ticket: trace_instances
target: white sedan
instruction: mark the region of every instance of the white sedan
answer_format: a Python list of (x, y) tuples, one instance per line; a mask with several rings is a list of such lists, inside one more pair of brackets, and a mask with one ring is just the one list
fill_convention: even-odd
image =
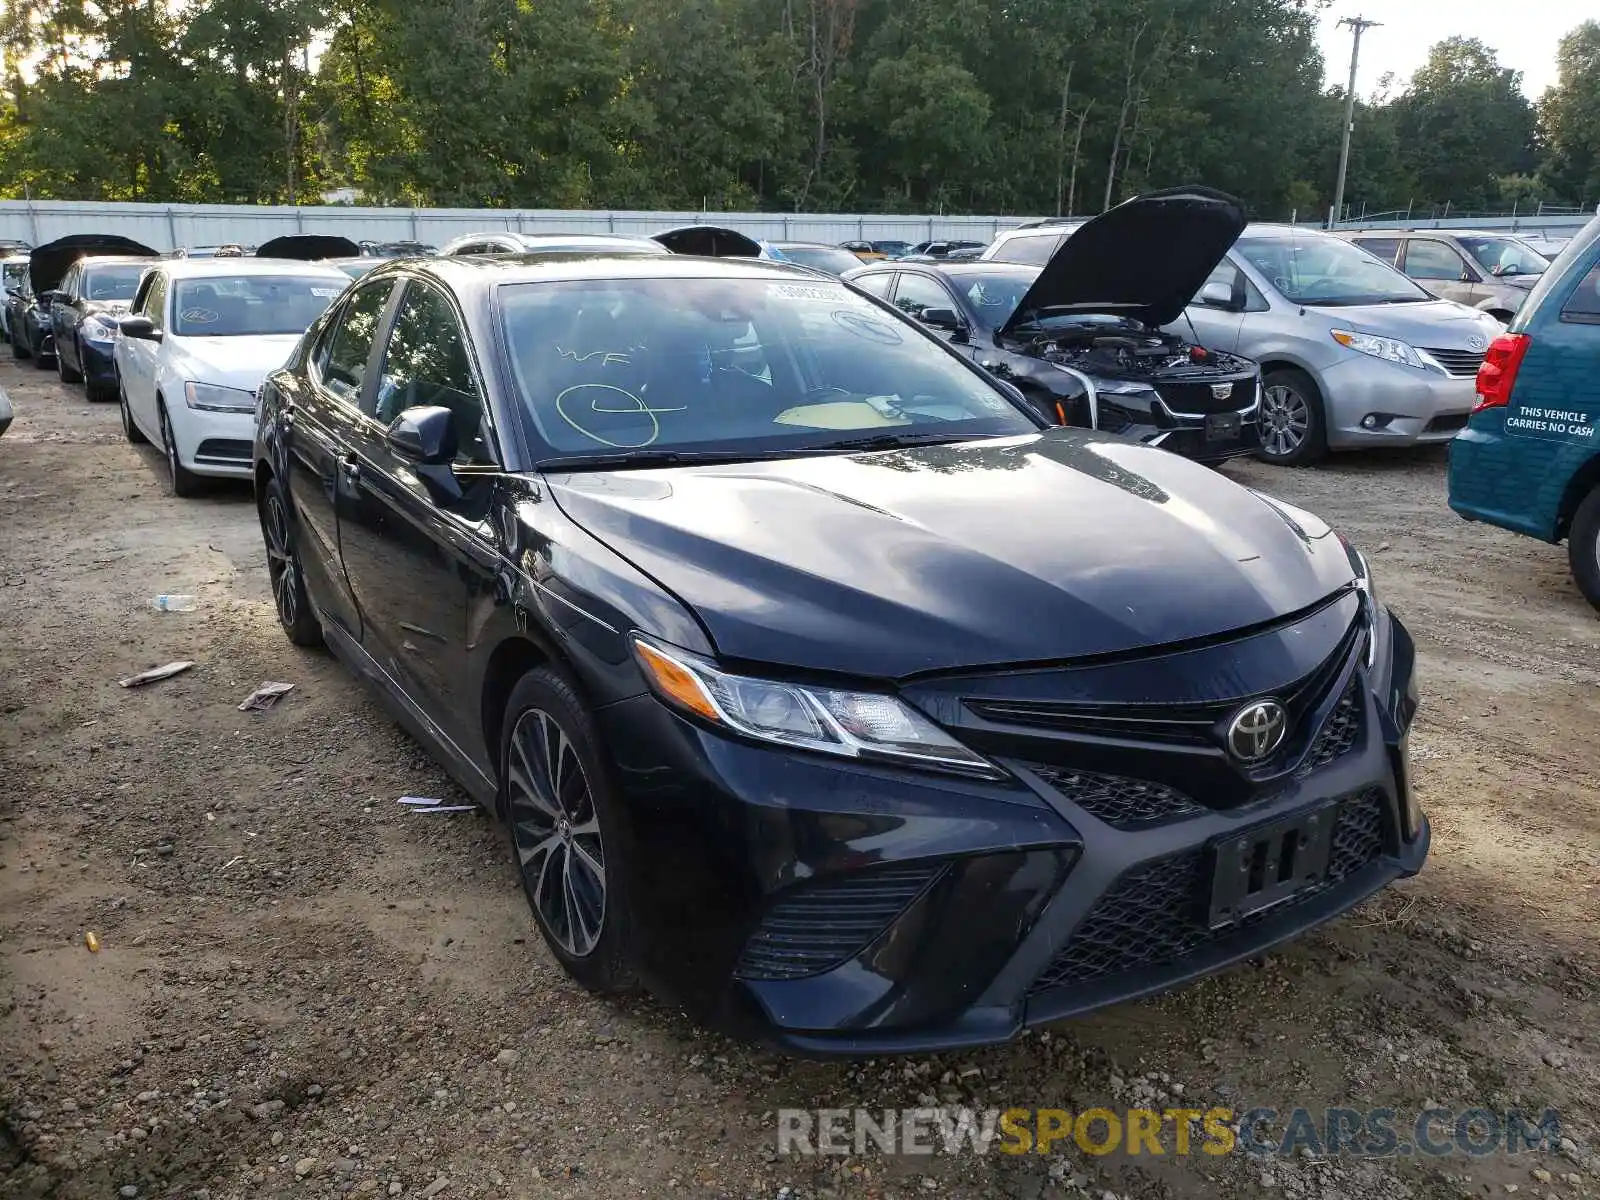
[(165, 454), (174, 494), (187, 497), (199, 489), (199, 476), (251, 477), (255, 415), (255, 393), (266, 376), (284, 363), (304, 332), (351, 280), (340, 269), (316, 263), (285, 260), (226, 257), (162, 260), (143, 276), (127, 317), (121, 318), (115, 349), (124, 432), (131, 443), (156, 442)]

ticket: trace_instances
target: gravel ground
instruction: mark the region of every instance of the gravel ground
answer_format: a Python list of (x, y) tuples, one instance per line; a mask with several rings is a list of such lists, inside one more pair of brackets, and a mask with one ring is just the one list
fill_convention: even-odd
[[(328, 657), (291, 648), (273, 621), (260, 535), (247, 491), (227, 485), (196, 501), (171, 499), (158, 455), (123, 443), (115, 412), (8, 358), (0, 369), (20, 416), (0, 445), (0, 752), (11, 783), (0, 796), (0, 1195), (15, 1196), (827, 1197), (1444, 1197), (1600, 1195), (1600, 738), (1600, 622), (1570, 587), (1561, 550), (1461, 522), (1445, 509), (1442, 453), (1347, 457), (1314, 472), (1236, 465), (1228, 473), (1323, 514), (1366, 548), (1384, 593), (1419, 643), (1425, 705), (1413, 740), (1417, 786), (1435, 824), (1427, 870), (1292, 946), (1167, 997), (1112, 1009), (986, 1053), (848, 1064), (807, 1063), (714, 1037), (650, 1000), (596, 1001), (566, 980), (533, 930), (498, 832), (478, 814), (411, 816), (394, 803), (403, 794), (460, 798), (442, 773)], [(945, 1105), (1014, 1106), (1228, 1105), (1559, 1109), (1566, 1142), (1551, 1152), (1466, 1159), (1211, 1156), (1086, 1155), (778, 1156), (775, 1112), (784, 1107)], [(119, 689), (119, 677), (180, 657), (197, 662), (191, 672), (139, 690)], [(274, 710), (242, 714), (235, 706), (265, 679), (297, 685)], [(154, 612), (157, 593), (196, 594), (194, 613)]]

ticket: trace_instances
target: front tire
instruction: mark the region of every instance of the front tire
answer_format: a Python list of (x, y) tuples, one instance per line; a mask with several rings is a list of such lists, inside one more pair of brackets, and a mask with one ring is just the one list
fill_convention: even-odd
[[(58, 377), (63, 384), (74, 385), (83, 382), (82, 370), (68, 366), (65, 355), (58, 348), (56, 359)], [(81, 344), (75, 343), (79, 356), (79, 363), (83, 362)]]
[(11, 341), (11, 352), (14, 359), (19, 361), (30, 357), (30, 349), (26, 344), (25, 330), (12, 334)]
[(34, 367), (41, 371), (49, 369), (53, 364), (48, 359), (43, 349), (43, 337), (31, 344), (31, 355)]
[(268, 559), (268, 570), (278, 619), (288, 638), (294, 645), (311, 648), (323, 645), (322, 627), (312, 608), (305, 587), (305, 577), (298, 554), (291, 504), (283, 485), (274, 478), (268, 485), (259, 510)]
[(138, 445), (147, 443), (148, 439), (136, 423), (132, 415), (131, 410), (125, 391), (125, 386), (118, 386), (118, 396), (122, 427), (126, 440), (131, 444)]
[(592, 992), (604, 994), (628, 990), (634, 983), (630, 945), (632, 921), (627, 895), (627, 851), (620, 807), (595, 723), (575, 688), (560, 672), (541, 667), (522, 677), (510, 695), (502, 728), (500, 754), (510, 840), (526, 898), (550, 950), (573, 978)]
[(182, 465), (176, 446), (164, 400), (158, 400), (158, 414), (163, 451), (166, 459), (172, 494), (180, 498), (190, 498), (200, 493), (201, 479)]
[(1575, 512), (1568, 534), (1569, 561), (1574, 579), (1581, 593), (1596, 609), (1600, 611), (1600, 485), (1590, 491)]
[(1289, 466), (1311, 465), (1327, 455), (1326, 417), (1323, 399), (1315, 384), (1307, 374), (1295, 368), (1281, 368), (1266, 373), (1263, 378), (1259, 417), (1261, 444), (1257, 457), (1266, 462)]

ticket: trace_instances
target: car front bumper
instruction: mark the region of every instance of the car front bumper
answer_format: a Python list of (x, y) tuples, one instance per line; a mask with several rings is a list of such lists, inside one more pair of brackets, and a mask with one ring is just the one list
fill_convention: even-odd
[[(1448, 376), (1434, 370), (1421, 370), (1353, 353), (1330, 368), (1323, 368), (1317, 381), (1325, 401), (1328, 446), (1336, 448), (1449, 442), (1466, 424), (1467, 417), (1476, 403), (1475, 376)], [(1378, 423), (1375, 428), (1365, 428), (1362, 423), (1370, 414)]]
[(195, 474), (223, 478), (253, 478), (252, 459), (255, 419), (253, 411), (219, 412), (190, 408), (179, 403), (168, 410), (174, 442), (181, 464)]
[[(1431, 835), (1406, 781), (1405, 728), (1416, 708), (1410, 639), (1394, 621), (1382, 662), (1352, 673), (1364, 730), (1347, 750), (1311, 773), (1275, 782), (1267, 795), (1237, 807), (1196, 809), (1143, 827), (1111, 822), (1021, 760), (992, 755), (1016, 777), (1000, 783), (906, 772), (732, 741), (687, 723), (646, 695), (601, 709), (602, 730), (617, 765), (632, 866), (625, 883), (642, 974), (702, 1021), (811, 1055), (858, 1055), (926, 1051), (1004, 1042), (1029, 1027), (1175, 986), (1267, 949), (1332, 918), (1424, 863)], [(1207, 917), (1218, 847), (1313, 815), (1335, 821), (1325, 876), (1271, 908), (1213, 928)]]
[(78, 344), (81, 350), (80, 370), (89, 384), (97, 388), (111, 389), (116, 386), (118, 379), (114, 356), (114, 341), (92, 341), (80, 340)]

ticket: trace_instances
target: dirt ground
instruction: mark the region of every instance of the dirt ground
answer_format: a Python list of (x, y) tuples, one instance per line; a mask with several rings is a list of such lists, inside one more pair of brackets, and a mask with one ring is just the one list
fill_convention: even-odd
[[(1295, 945), (1165, 998), (1116, 1008), (983, 1053), (850, 1064), (803, 1062), (710, 1035), (650, 1000), (596, 1001), (568, 982), (536, 936), (498, 831), (479, 814), (409, 815), (397, 797), (460, 795), (331, 658), (291, 647), (274, 622), (258, 525), (246, 489), (224, 485), (197, 501), (170, 498), (158, 454), (123, 442), (115, 410), (5, 357), (0, 374), (20, 413), (0, 451), (0, 981), (0, 1195), (24, 1197), (335, 1195), (482, 1197), (1162, 1197), (1600, 1196), (1600, 621), (1571, 588), (1562, 550), (1460, 521), (1445, 508), (1443, 453), (1343, 457), (1316, 471), (1230, 466), (1229, 474), (1321, 513), (1367, 549), (1383, 595), (1408, 623), (1419, 644), (1424, 705), (1413, 741), (1417, 785), (1435, 826), (1427, 870)], [(1048, 1155), (778, 1156), (775, 1113), (791, 1107), (910, 1107), (948, 1103), (993, 1107), (1191, 1106), (1396, 1108), (1559, 1110), (1564, 1141), (1549, 1153), (1440, 1158), (1250, 1157), (1088, 1155), (1064, 1142)], [(196, 661), (193, 671), (144, 689), (122, 690), (118, 678), (176, 658)], [(236, 705), (265, 679), (296, 684), (273, 711), (242, 714)], [(196, 594), (194, 613), (154, 612), (158, 593)]]

